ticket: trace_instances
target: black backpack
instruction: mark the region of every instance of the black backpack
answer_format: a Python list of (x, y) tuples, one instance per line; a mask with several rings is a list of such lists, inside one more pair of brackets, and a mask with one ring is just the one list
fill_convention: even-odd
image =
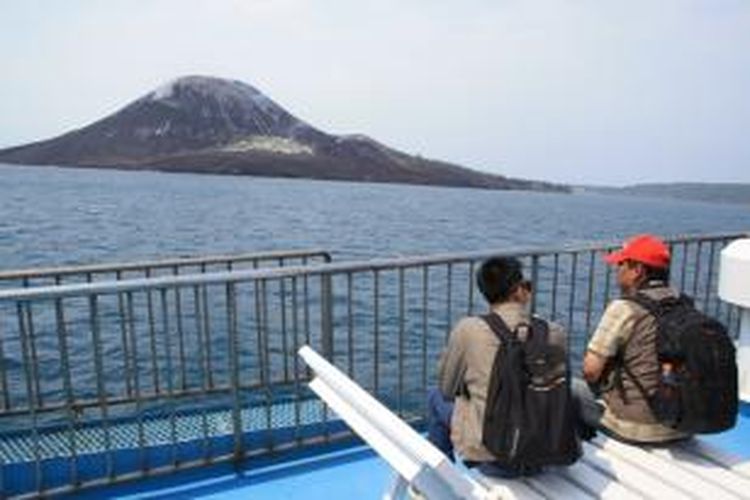
[(723, 324), (696, 309), (692, 299), (686, 295), (668, 298), (657, 301), (641, 293), (628, 298), (644, 308), (657, 319), (656, 348), (659, 365), (662, 371), (656, 391), (650, 395), (622, 362), (623, 370), (635, 384), (648, 403), (657, 420), (663, 424), (689, 434), (722, 432), (735, 426), (738, 410), (738, 389), (735, 347)]
[(568, 465), (574, 463), (581, 455), (580, 441), (576, 429), (576, 412), (570, 389), (570, 382), (567, 373), (561, 377), (554, 374), (552, 369), (562, 356), (559, 351), (555, 354), (548, 342), (549, 327), (546, 321), (533, 317), (530, 324), (520, 324), (513, 333), (497, 314), (489, 314), (482, 317), (501, 341), (492, 367), (484, 417), (482, 441), (485, 447), (496, 456), (498, 464), (516, 468), (536, 467), (546, 465)]

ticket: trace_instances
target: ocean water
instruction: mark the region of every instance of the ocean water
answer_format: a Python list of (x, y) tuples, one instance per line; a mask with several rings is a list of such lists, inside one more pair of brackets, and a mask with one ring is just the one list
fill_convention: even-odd
[[(668, 236), (750, 231), (750, 206), (582, 194), (574, 195), (413, 186), (44, 167), (0, 166), (0, 270), (75, 263), (117, 262), (182, 255), (321, 247), (331, 252), (335, 261), (524, 247), (554, 247), (597, 240), (620, 240), (631, 234), (646, 231)], [(415, 270), (406, 272), (404, 321), (400, 320), (398, 274), (383, 272), (377, 286), (367, 272), (356, 276), (349, 305), (345, 275), (333, 279), (332, 325), (338, 364), (389, 404), (419, 407), (449, 327), (467, 310), (466, 284), (471, 282), (468, 269), (457, 267), (446, 298), (446, 269), (433, 269), (430, 275), (430, 297), (423, 320), (423, 275)], [(105, 390), (114, 397), (130, 390), (124, 383), (139, 375), (143, 390), (159, 392), (167, 381), (187, 387), (201, 388), (210, 374), (218, 385), (229, 384), (225, 289), (218, 286), (208, 290), (205, 309), (211, 311), (211, 339), (205, 338), (196, 324), (200, 306), (190, 290), (185, 290), (179, 307), (174, 294), (136, 294), (134, 330), (138, 339), (137, 371), (128, 366), (128, 349), (122, 333), (120, 306), (117, 295), (99, 298)], [(288, 383), (294, 379), (296, 342), (320, 343), (320, 302), (314, 297), (321, 284), (311, 279), (310, 316), (303, 305), (302, 282), (293, 295), (290, 284), (271, 283), (263, 321), (257, 307), (257, 291), (251, 282), (237, 288), (241, 378), (248, 383)], [(76, 395), (90, 398), (96, 395), (95, 363), (88, 303), (80, 298), (66, 302), (67, 333)], [(65, 395), (59, 342), (53, 307), (34, 308), (35, 344), (39, 361), (40, 392), (45, 401), (62, 401)], [(556, 311), (549, 303), (550, 283), (541, 282), (537, 292), (541, 312), (569, 328), (573, 360), (579, 359), (589, 327), (585, 293), (561, 289)], [(20, 326), (13, 304), (0, 307), (0, 328), (12, 405), (23, 405), (27, 400)], [(600, 305), (606, 300), (600, 288), (593, 299)], [(373, 305), (373, 287), (379, 286), (378, 307)], [(210, 346), (205, 372), (201, 351)], [(582, 268), (578, 278), (584, 291), (586, 276)], [(561, 282), (569, 263), (561, 259)], [(550, 275), (550, 261), (539, 264)], [(266, 361), (270, 376), (261, 374)], [(292, 313), (294, 296), (300, 308)]]
[[(207, 254), (315, 247), (329, 250), (337, 260), (499, 249), (515, 246), (559, 246), (596, 240), (620, 240), (633, 233), (645, 231), (669, 235), (750, 231), (750, 206), (582, 194), (571, 195), (317, 181), (0, 165), (0, 269), (144, 259), (192, 254)], [(433, 371), (446, 329), (467, 308), (454, 304), (454, 317), (444, 315), (445, 301), (433, 300), (428, 326), (421, 324), (421, 274), (407, 284), (406, 354), (406, 380), (399, 380), (399, 330), (397, 292), (393, 276), (382, 277), (380, 317), (372, 315), (372, 283), (355, 284), (354, 323), (356, 330), (354, 375), (369, 391), (377, 386), (377, 367), (381, 367), (379, 397), (393, 408), (420, 408), (423, 402), (422, 369)], [(140, 366), (131, 374), (123, 361), (127, 356), (120, 334), (117, 297), (100, 298), (104, 389), (108, 396), (122, 396), (126, 390), (123, 380), (139, 379), (143, 392), (159, 392), (159, 376), (163, 395), (166, 380), (192, 388), (204, 387), (206, 373), (201, 360), (195, 356), (202, 336), (189, 315), (199, 307), (184, 295), (186, 363), (178, 363), (175, 346), (165, 344), (167, 326), (159, 321), (160, 298), (154, 293), (158, 339), (153, 340), (155, 356), (147, 347), (149, 318), (143, 313), (134, 330), (140, 347), (134, 351)], [(75, 398), (96, 398), (95, 364), (87, 304), (74, 298), (66, 318)], [(46, 312), (35, 309), (39, 391), (46, 404), (65, 401), (58, 340), (50, 306)], [(10, 385), (11, 408), (27, 405), (24, 362), (14, 309), (0, 310), (0, 337), (5, 341), (3, 365)], [(296, 358), (287, 335), (299, 335), (291, 325), (295, 317), (278, 306), (270, 311), (273, 319), (288, 318), (287, 330), (273, 324), (264, 333), (272, 381), (287, 382)], [(240, 372), (244, 383), (263, 379), (258, 373), (261, 332), (253, 324), (252, 290), (245, 289), (239, 300)], [(226, 318), (217, 313), (213, 317), (211, 372), (219, 385), (228, 384)], [(215, 408), (227, 403), (225, 398), (211, 397), (177, 406), (171, 401), (156, 401), (143, 411), (152, 417), (175, 411)], [(334, 300), (334, 329), (337, 340), (347, 339), (347, 303)], [(24, 413), (0, 420), (0, 432), (21, 429), (30, 422)], [(97, 423), (103, 416), (91, 407), (76, 416), (79, 423)], [(69, 418), (62, 410), (37, 417), (39, 421), (57, 425)], [(133, 418), (136, 414), (131, 405), (111, 408), (110, 417)], [(422, 330), (429, 331), (429, 349), (422, 365)], [(147, 311), (149, 296), (136, 296), (136, 311)], [(432, 283), (442, 299), (445, 279), (438, 274)], [(737, 434), (725, 435), (726, 443), (737, 443)], [(346, 282), (334, 282), (337, 291), (346, 290)], [(174, 315), (171, 320), (171, 342), (175, 342)], [(221, 308), (221, 289), (212, 300)], [(339, 356), (341, 368), (346, 367), (347, 356)]]
[(116, 261), (177, 255), (319, 247), (331, 251), (336, 260), (482, 250), (515, 246), (557, 246), (569, 243), (619, 239), (640, 231), (669, 235), (750, 230), (750, 206), (584, 194), (573, 195), (452, 188), (242, 177), (0, 165), (0, 270), (43, 265)]

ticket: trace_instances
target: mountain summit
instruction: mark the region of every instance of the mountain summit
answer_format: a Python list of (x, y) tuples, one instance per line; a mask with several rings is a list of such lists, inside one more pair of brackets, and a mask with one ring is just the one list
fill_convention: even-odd
[(199, 151), (223, 146), (248, 137), (276, 137), (291, 138), (311, 135), (313, 129), (294, 117), (251, 86), (240, 82), (200, 76), (190, 76), (174, 80), (143, 96), (112, 115), (79, 130), (73, 131), (57, 138), (5, 151), (23, 162), (54, 163), (81, 165), (127, 165), (187, 151)]
[(311, 178), (510, 189), (567, 190), (563, 187), (544, 183), (512, 179), (478, 172), (455, 165), (404, 154), (361, 135), (338, 136), (325, 133), (295, 117), (255, 88), (243, 82), (204, 76), (187, 76), (172, 81), (141, 97), (117, 112), (85, 127), (48, 140), (0, 150), (0, 162), (26, 164), (162, 170)]

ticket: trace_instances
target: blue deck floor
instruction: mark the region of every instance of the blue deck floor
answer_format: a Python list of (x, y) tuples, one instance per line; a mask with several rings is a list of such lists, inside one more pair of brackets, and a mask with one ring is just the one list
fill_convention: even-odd
[(750, 403), (743, 403), (741, 410), (740, 418), (738, 418), (736, 426), (730, 431), (714, 435), (703, 436), (702, 439), (732, 454), (745, 459), (750, 460)]
[[(386, 463), (365, 446), (351, 447), (254, 469), (249, 466), (239, 472), (230, 465), (223, 465), (177, 473), (166, 477), (149, 479), (127, 484), (91, 490), (82, 495), (78, 494), (75, 498), (170, 498), (217, 498), (270, 499), (303, 498), (307, 500), (332, 500), (342, 498), (365, 500), (381, 498), (385, 488), (392, 479), (392, 472)], [(750, 405), (744, 404), (737, 425), (733, 430), (720, 434), (701, 438), (743, 459), (750, 460)]]
[(238, 472), (230, 465), (223, 465), (183, 472), (166, 477), (149, 479), (123, 485), (96, 489), (83, 494), (77, 493), (76, 498), (96, 499), (105, 498), (152, 499), (203, 498), (282, 499), (302, 498), (314, 500), (321, 499), (355, 498), (359, 500), (377, 499), (382, 497), (382, 492), (393, 476), (387, 464), (366, 446), (356, 446), (350, 448), (268, 466), (256, 470), (244, 469)]

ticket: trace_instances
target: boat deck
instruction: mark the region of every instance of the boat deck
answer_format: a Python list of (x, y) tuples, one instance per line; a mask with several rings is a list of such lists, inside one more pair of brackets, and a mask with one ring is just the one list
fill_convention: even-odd
[[(737, 426), (731, 431), (701, 438), (667, 449), (640, 449), (599, 438), (585, 445), (585, 457), (572, 467), (552, 469), (539, 476), (517, 480), (480, 479), (488, 484), (492, 484), (503, 498), (710, 498), (714, 500), (726, 498), (750, 498), (750, 405), (744, 404)], [(268, 499), (299, 498), (329, 500), (341, 498), (356, 498), (360, 500), (381, 498), (393, 475), (388, 465), (366, 446), (354, 446), (290, 460), (286, 459), (259, 467), (256, 462), (249, 461), (239, 470), (228, 464), (198, 469), (121, 485), (95, 489), (75, 496), (86, 498), (241, 498)]]

